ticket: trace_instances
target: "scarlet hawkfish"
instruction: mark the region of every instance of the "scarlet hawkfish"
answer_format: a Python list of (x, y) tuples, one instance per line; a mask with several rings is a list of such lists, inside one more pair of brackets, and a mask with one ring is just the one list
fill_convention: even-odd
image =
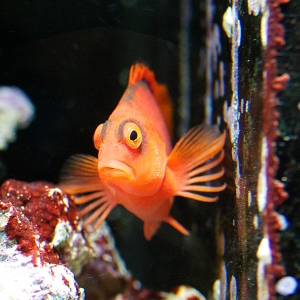
[(183, 234), (188, 235), (189, 231), (169, 215), (173, 202), (174, 196), (180, 196), (199, 201), (210, 202), (216, 201), (218, 197), (211, 194), (224, 190), (226, 184), (205, 184), (219, 179), (224, 175), (224, 169), (219, 166), (224, 157), (223, 148), (225, 140), (225, 131), (221, 134), (216, 126), (202, 124), (194, 127), (184, 134), (172, 150), (166, 119), (170, 128), (170, 103), (169, 95), (165, 85), (157, 83), (154, 73), (144, 64), (139, 63), (132, 65), (129, 75), (128, 86), (117, 106), (106, 122), (98, 126), (94, 134), (94, 145), (98, 151), (98, 159), (89, 155), (74, 155), (67, 161), (62, 170), (60, 185), (65, 192), (74, 195), (75, 204), (82, 205), (81, 216), (87, 216), (84, 222), (84, 226), (93, 225), (94, 229), (98, 228), (116, 205), (120, 204), (139, 218), (144, 221), (144, 236), (149, 241), (163, 222), (167, 222)]

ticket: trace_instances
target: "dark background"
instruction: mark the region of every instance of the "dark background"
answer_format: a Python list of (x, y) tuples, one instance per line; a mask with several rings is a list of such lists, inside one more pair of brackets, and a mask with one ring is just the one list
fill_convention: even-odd
[[(174, 104), (175, 129), (178, 122), (177, 108), (178, 104), (179, 19), (180, 15), (179, 1), (168, 0), (152, 1), (131, 0), (115, 1), (33, 1), (17, 1), (5, 0), (0, 2), (0, 85), (18, 86), (31, 98), (36, 108), (35, 118), (27, 129), (18, 131), (16, 142), (10, 144), (8, 150), (0, 152), (0, 183), (9, 178), (31, 182), (39, 180), (57, 182), (60, 170), (65, 160), (72, 154), (79, 153), (97, 155), (92, 139), (95, 128), (106, 120), (115, 107), (126, 87), (128, 70), (131, 64), (137, 61), (146, 62), (155, 72), (158, 81), (168, 85)], [(179, 284), (187, 284), (197, 288), (205, 294), (210, 290), (217, 273), (215, 255), (214, 218), (216, 204), (197, 203), (188, 200), (178, 199), (171, 214), (192, 232), (191, 238), (185, 238), (168, 225), (164, 225), (149, 243), (144, 239), (142, 231), (142, 222), (120, 207), (116, 208), (107, 219), (116, 238), (117, 246), (129, 269), (146, 287), (168, 290)], [(200, 50), (205, 44), (204, 6), (193, 0), (190, 24), (190, 45), (186, 45), (190, 53), (191, 83), (191, 125), (202, 123), (204, 84), (199, 80)], [(226, 10), (218, 5), (218, 11)]]
[(279, 94), (280, 104), (278, 108), (281, 115), (279, 122), (279, 128), (281, 135), (278, 139), (277, 144), (277, 153), (280, 160), (280, 167), (277, 174), (278, 179), (282, 181), (285, 185), (285, 189), (289, 194), (289, 198), (278, 208), (278, 212), (282, 214), (286, 217), (289, 224), (288, 228), (280, 233), (281, 238), (281, 242), (280, 246), (283, 257), (283, 262), (286, 269), (287, 275), (295, 277), (298, 282), (298, 288), (296, 294), (288, 296), (279, 296), (278, 299), (287, 299), (296, 300), (300, 299), (300, 291), (299, 289), (300, 275), (300, 194), (299, 190), (300, 184), (300, 107), (299, 103), (300, 87), (300, 9), (297, 1), (291, 1), (281, 7), (284, 15), (282, 22), (285, 28), (285, 44), (283, 48), (279, 53), (277, 60), (278, 64), (278, 74), (288, 73), (291, 77), (285, 90)]
[[(102, 1), (3, 0), (0, 3), (0, 85), (13, 85), (22, 88), (32, 100), (36, 108), (35, 118), (27, 129), (18, 131), (16, 142), (9, 145), (8, 150), (0, 152), (0, 183), (9, 178), (27, 181), (46, 180), (54, 183), (58, 181), (59, 172), (65, 160), (72, 154), (79, 153), (96, 155), (92, 140), (95, 128), (106, 120), (115, 107), (126, 87), (127, 73), (131, 64), (137, 61), (146, 62), (155, 71), (158, 81), (167, 84), (174, 103), (175, 130), (179, 120), (177, 109), (179, 93), (179, 57), (180, 1), (167, 0), (151, 1), (142, 0)], [(179, 284), (189, 284), (207, 295), (217, 274), (214, 229), (216, 205), (195, 202), (183, 199), (177, 199), (172, 212), (173, 216), (193, 233), (190, 238), (185, 238), (165, 224), (150, 242), (145, 241), (142, 232), (142, 222), (119, 206), (112, 212), (108, 220), (116, 239), (117, 246), (129, 269), (147, 287), (168, 290)], [(299, 134), (300, 130), (299, 96), (300, 92), (300, 32), (299, 28), (300, 10), (296, 0), (282, 6), (285, 17), (282, 22), (285, 27), (286, 44), (277, 57), (279, 75), (289, 72), (291, 79), (285, 91), (280, 94), (280, 112), (279, 127), (281, 135), (277, 142), (277, 152), (280, 162), (277, 178), (285, 183), (290, 198), (277, 209), (286, 216), (290, 224), (289, 228), (281, 233), (281, 249), (287, 274), (300, 279), (300, 220), (299, 216), (300, 156)], [(191, 1), (192, 10), (190, 20), (190, 44), (185, 46), (189, 49), (191, 74), (191, 126), (203, 122), (203, 98), (205, 85), (199, 71), (202, 62), (200, 52), (204, 50), (206, 38), (205, 12), (204, 1)], [(215, 1), (215, 22), (222, 24), (222, 16), (227, 7), (227, 1)], [(223, 62), (230, 62), (230, 50), (227, 37), (221, 32)], [(300, 299), (297, 294), (280, 299)], [(218, 112), (222, 112), (222, 107), (215, 107)], [(179, 137), (175, 131), (175, 141)]]

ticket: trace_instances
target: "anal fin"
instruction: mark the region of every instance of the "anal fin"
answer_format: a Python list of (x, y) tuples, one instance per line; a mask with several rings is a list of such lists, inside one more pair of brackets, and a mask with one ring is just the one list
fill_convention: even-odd
[(157, 231), (159, 228), (161, 224), (161, 222), (146, 222), (145, 220), (144, 225), (144, 237), (148, 240), (150, 240)]

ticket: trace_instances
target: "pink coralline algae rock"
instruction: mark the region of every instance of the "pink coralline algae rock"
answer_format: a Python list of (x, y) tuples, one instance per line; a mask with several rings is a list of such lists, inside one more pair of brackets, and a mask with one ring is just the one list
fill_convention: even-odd
[[(45, 295), (51, 295), (46, 299), (84, 299), (84, 292), (78, 285), (74, 278), (74, 273), (83, 283), (83, 287), (91, 291), (94, 282), (91, 278), (91, 273), (102, 280), (97, 281), (96, 292), (98, 299), (107, 299), (122, 292), (129, 280), (130, 276), (117, 252), (108, 227), (104, 224), (95, 232), (90, 233), (82, 231), (81, 221), (80, 220), (74, 202), (56, 186), (45, 182), (28, 183), (14, 180), (8, 180), (2, 184), (0, 191), (0, 223), (1, 227), (0, 240), (0, 299), (44, 299)], [(21, 279), (27, 274), (26, 280)], [(18, 288), (12, 289), (12, 285)]]
[[(74, 278), (73, 274), (68, 268), (61, 264), (52, 264), (43, 259), (48, 256), (47, 255), (40, 239), (41, 236), (38, 231), (23, 213), (8, 203), (6, 204), (0, 200), (0, 299), (20, 299), (24, 300), (35, 299), (84, 299), (84, 292), (79, 287)], [(19, 231), (13, 234), (13, 228)], [(16, 239), (11, 239), (11, 235), (14, 235)]]
[(85, 288), (86, 298), (88, 299), (99, 300), (112, 299), (116, 294), (124, 292), (131, 283), (132, 278), (130, 273), (127, 270), (115, 246), (114, 240), (108, 227), (105, 222), (95, 231), (85, 233), (85, 237), (87, 242), (95, 254), (93, 258), (86, 261), (77, 277), (78, 283)]
[(135, 286), (134, 281), (131, 287), (130, 291), (128, 290), (124, 294), (120, 294), (111, 300), (207, 300), (200, 292), (193, 288), (188, 286), (180, 286), (176, 287), (173, 291), (169, 293), (160, 291), (155, 291), (147, 289), (141, 289)]
[(18, 299), (27, 300), (58, 299), (78, 300), (85, 299), (102, 300), (112, 299), (119, 300), (158, 300), (162, 299), (183, 300), (201, 300), (205, 299), (200, 293), (193, 288), (182, 286), (170, 293), (150, 290), (141, 287), (140, 283), (131, 276), (119, 255), (110, 231), (105, 222), (95, 231), (90, 232), (82, 230), (82, 224), (73, 201), (56, 186), (45, 182), (28, 183), (14, 180), (8, 180), (1, 185), (0, 192), (0, 299)]
[(74, 204), (66, 198), (58, 188), (51, 184), (43, 182), (27, 183), (14, 180), (8, 180), (1, 186), (0, 195), (0, 200), (5, 203), (11, 205), (11, 215), (5, 227), (5, 232), (8, 238), (17, 242), (17, 249), (25, 255), (32, 257), (32, 263), (37, 264), (46, 262), (56, 264), (60, 261), (58, 253), (55, 247), (59, 246), (56, 234), (57, 228), (63, 225), (70, 227), (65, 230), (70, 232), (76, 230), (78, 223), (78, 215)]

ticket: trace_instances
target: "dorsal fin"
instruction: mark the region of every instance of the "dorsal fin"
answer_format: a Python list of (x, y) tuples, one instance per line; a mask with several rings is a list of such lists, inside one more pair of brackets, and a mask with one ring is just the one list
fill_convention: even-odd
[(142, 63), (137, 63), (133, 65), (132, 65), (130, 69), (128, 82), (128, 86), (129, 86), (133, 85), (142, 80), (145, 80), (148, 84), (150, 88), (153, 91), (155, 89), (155, 85), (157, 84), (155, 77), (154, 72), (150, 70), (147, 66)]
[(145, 64), (141, 63), (137, 63), (131, 66), (129, 75), (128, 86), (129, 87), (133, 85), (142, 80), (146, 81), (155, 98), (165, 120), (170, 136), (173, 137), (173, 108), (172, 101), (167, 88), (164, 84), (160, 84), (156, 81), (154, 72), (149, 69)]

